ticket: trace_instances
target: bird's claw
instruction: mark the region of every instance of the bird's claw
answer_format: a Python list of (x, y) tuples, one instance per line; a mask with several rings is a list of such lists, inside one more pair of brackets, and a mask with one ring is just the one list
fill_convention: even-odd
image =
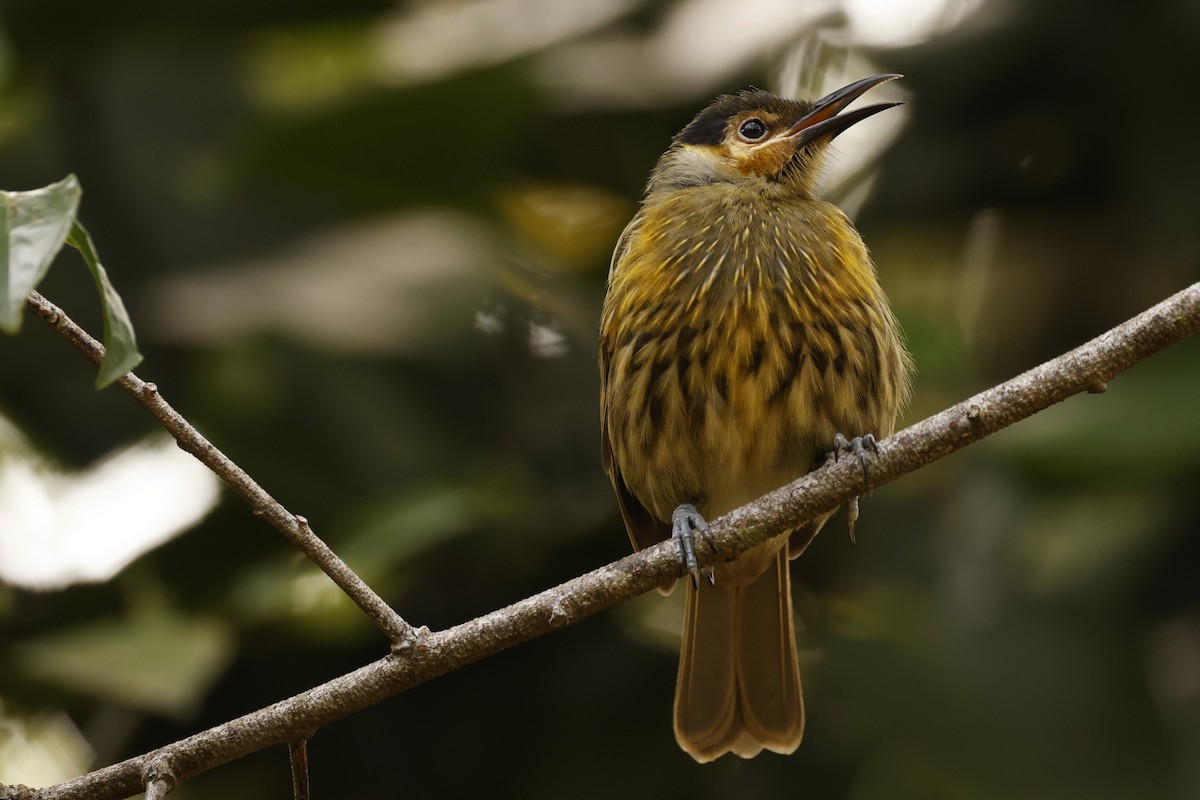
[[(700, 572), (695, 551), (695, 533), (698, 532), (705, 540), (710, 548), (714, 547), (709, 525), (693, 505), (683, 503), (674, 510), (672, 517), (672, 538), (680, 568), (691, 576), (693, 586), (698, 588)], [(715, 585), (714, 571), (710, 570), (705, 574), (709, 583)]]
[(857, 436), (852, 439), (847, 439), (842, 433), (835, 433), (833, 455), (836, 463), (842, 454), (854, 455), (858, 460), (862, 471), (864, 488), (867, 488), (869, 460), (868, 453), (876, 457), (879, 453), (877, 441), (873, 435), (869, 433), (862, 436)]
[(849, 540), (852, 545), (856, 544), (855, 533), (855, 524), (859, 516), (860, 511), (859, 506), (859, 498), (856, 496), (842, 506), (846, 510), (847, 517)]
[[(878, 445), (874, 436), (868, 433), (863, 436), (847, 439), (842, 433), (836, 433), (834, 440), (833, 458), (836, 463), (843, 453), (857, 457), (862, 473), (864, 491), (867, 487), (869, 461), (868, 453), (872, 456), (877, 456), (879, 452)], [(849, 536), (851, 544), (855, 544), (855, 523), (859, 516), (859, 498), (855, 497), (844, 505), (847, 515)]]

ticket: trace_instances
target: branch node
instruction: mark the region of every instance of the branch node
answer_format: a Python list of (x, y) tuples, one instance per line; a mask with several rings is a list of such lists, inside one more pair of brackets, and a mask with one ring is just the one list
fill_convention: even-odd
[(148, 397), (152, 397), (158, 394), (158, 388), (156, 384), (152, 382), (145, 382), (142, 387), (143, 393)]
[(311, 535), (312, 531), (306, 516), (295, 514), (293, 517), (299, 532), (302, 535)]
[(1097, 377), (1087, 388), (1087, 392), (1093, 394), (1101, 394), (1107, 391), (1107, 383), (1103, 380)]
[(983, 408), (978, 403), (973, 403), (967, 407), (953, 423), (954, 430), (961, 436), (968, 436), (972, 435), (979, 424), (983, 415)]
[(431, 635), (431, 630), (425, 625), (415, 628), (409, 627), (409, 634), (393, 642), (391, 649), (392, 655), (400, 655), (415, 648), (425, 639)]
[(176, 784), (176, 779), (169, 760), (166, 756), (159, 756), (148, 760), (142, 770), (142, 779), (146, 792), (146, 800), (159, 800), (167, 794)]
[(571, 620), (571, 616), (567, 609), (567, 605), (564, 599), (559, 599), (552, 607), (548, 622), (553, 628), (560, 628), (569, 624)]

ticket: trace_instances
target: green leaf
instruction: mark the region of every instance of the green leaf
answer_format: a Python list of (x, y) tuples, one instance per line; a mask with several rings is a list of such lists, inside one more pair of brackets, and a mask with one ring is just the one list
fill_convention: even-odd
[(97, 388), (103, 388), (128, 373), (143, 359), (138, 351), (131, 321), (121, 299), (109, 281), (106, 271), (100, 261), (91, 238), (85, 228), (76, 219), (72, 224), (67, 242), (79, 252), (87, 264), (97, 285), (103, 307), (105, 355), (96, 381)]
[(10, 334), (18, 333), (22, 320), (25, 300), (44, 276), (66, 239), (74, 221), (81, 194), (79, 182), (74, 175), (69, 175), (60, 182), (29, 192), (0, 192), (0, 330)]
[(235, 654), (236, 640), (230, 626), (216, 618), (186, 616), (166, 609), (159, 613), (134, 615), (130, 618), (106, 619), (38, 636), (7, 648), (4, 668), (16, 671), (29, 679), (136, 708), (177, 717), (186, 717), (195, 711)]

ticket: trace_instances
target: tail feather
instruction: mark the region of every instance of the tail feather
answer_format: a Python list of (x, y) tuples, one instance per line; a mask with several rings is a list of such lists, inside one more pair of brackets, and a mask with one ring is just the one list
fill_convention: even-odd
[(773, 566), (755, 581), (740, 591), (740, 659), (737, 664), (737, 678), (743, 725), (749, 739), (761, 746), (747, 755), (735, 748), (734, 752), (749, 758), (763, 748), (779, 753), (793, 753), (800, 743), (804, 724), (804, 712), (793, 620), (787, 551), (782, 549)]
[(730, 751), (747, 759), (766, 749), (780, 753), (793, 753), (802, 739), (804, 714), (793, 624), (787, 552), (782, 549), (769, 568), (751, 584), (741, 587), (688, 586), (682, 647), (675, 702), (675, 731), (678, 744), (699, 762), (709, 762)]

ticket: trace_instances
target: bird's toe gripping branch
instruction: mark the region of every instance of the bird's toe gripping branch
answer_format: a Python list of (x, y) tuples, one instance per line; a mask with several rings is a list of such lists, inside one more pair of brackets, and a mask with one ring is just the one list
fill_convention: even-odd
[[(864, 491), (867, 487), (869, 461), (880, 453), (875, 437), (869, 433), (862, 436), (849, 439), (839, 432), (834, 437), (833, 459), (836, 463), (842, 455), (852, 455), (857, 458), (861, 468)], [(859, 515), (859, 498), (855, 497), (843, 506), (847, 512), (849, 537), (852, 544), (855, 543), (854, 527)]]
[[(693, 586), (698, 586), (700, 573), (695, 551), (695, 536), (697, 532), (704, 538), (710, 548), (715, 548), (708, 523), (692, 504), (682, 504), (674, 510), (672, 517), (672, 538), (681, 570), (687, 572), (691, 577)], [(715, 585), (715, 576), (711, 569), (705, 574), (709, 583)]]
[(868, 477), (869, 458), (879, 454), (878, 445), (873, 434), (867, 434), (848, 439), (841, 433), (836, 433), (834, 439), (833, 457), (835, 462), (839, 461), (842, 455), (852, 455), (857, 458), (861, 467), (865, 490)]

